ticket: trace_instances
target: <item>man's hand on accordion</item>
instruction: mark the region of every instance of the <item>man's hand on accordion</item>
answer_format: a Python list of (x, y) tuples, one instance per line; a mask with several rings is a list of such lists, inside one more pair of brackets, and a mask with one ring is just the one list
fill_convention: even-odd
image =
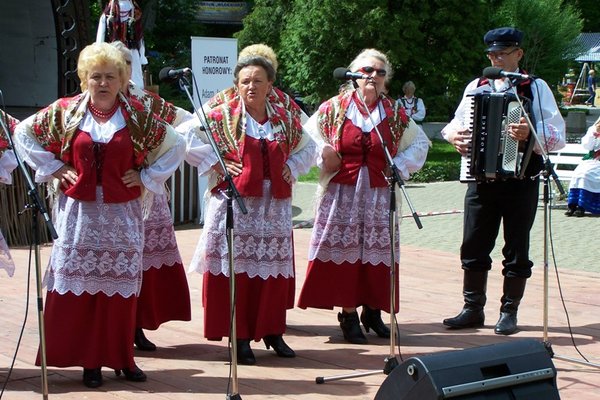
[(447, 141), (454, 146), (457, 151), (462, 155), (466, 155), (469, 151), (469, 147), (471, 140), (471, 134), (468, 129), (460, 130), (448, 133), (447, 137)]
[(509, 124), (508, 129), (508, 133), (514, 140), (521, 141), (526, 141), (530, 134), (530, 129), (525, 118), (522, 116), (518, 124)]

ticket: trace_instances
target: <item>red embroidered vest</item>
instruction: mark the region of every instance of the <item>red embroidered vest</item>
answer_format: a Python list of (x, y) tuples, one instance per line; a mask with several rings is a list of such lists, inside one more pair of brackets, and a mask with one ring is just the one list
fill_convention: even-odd
[[(257, 139), (249, 136), (245, 136), (242, 148), (242, 173), (238, 176), (233, 178), (234, 183), (242, 196), (247, 197), (261, 197), (263, 194), (263, 180), (267, 179), (271, 181), (271, 194), (273, 198), (282, 199), (291, 197), (291, 185), (283, 180), (282, 173), (286, 160), (286, 156), (279, 145), (277, 141), (271, 141), (264, 139)], [(227, 188), (227, 182), (222, 182), (211, 191), (214, 193)]]
[(75, 133), (72, 143), (72, 159), (70, 163), (76, 170), (78, 177), (76, 184), (63, 191), (68, 196), (83, 201), (96, 201), (96, 186), (102, 186), (105, 203), (118, 203), (130, 201), (141, 196), (141, 186), (127, 188), (121, 179), (125, 172), (134, 167), (133, 143), (126, 127), (114, 134), (110, 142), (105, 144), (93, 142), (89, 134), (80, 130)]
[[(342, 156), (342, 164), (338, 173), (332, 178), (332, 182), (343, 184), (355, 185), (357, 181), (360, 168), (364, 165), (368, 167), (370, 183), (370, 187), (386, 187), (387, 183), (384, 177), (383, 172), (387, 167), (382, 146), (377, 134), (374, 130), (368, 133), (364, 133), (348, 119), (346, 119), (343, 126), (340, 141), (338, 144), (338, 150)], [(388, 150), (392, 139), (389, 125), (384, 119), (383, 123), (379, 123), (378, 128), (384, 139), (388, 145)]]

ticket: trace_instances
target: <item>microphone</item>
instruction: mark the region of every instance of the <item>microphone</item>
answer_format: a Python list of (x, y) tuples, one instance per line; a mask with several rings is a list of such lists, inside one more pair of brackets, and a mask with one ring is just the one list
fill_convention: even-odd
[(173, 67), (164, 67), (159, 73), (159, 80), (162, 81), (171, 81), (175, 79), (177, 79), (184, 75), (189, 75), (190, 72), (191, 74), (191, 69), (186, 67), (178, 69), (174, 69)]
[(367, 79), (370, 77), (369, 76), (361, 73), (357, 73), (349, 71), (347, 68), (341, 67), (337, 67), (333, 72), (333, 76), (335, 79), (348, 80), (363, 79)]
[(530, 79), (534, 79), (535, 77), (533, 75), (523, 74), (515, 72), (507, 72), (500, 68), (496, 67), (486, 67), (483, 71), (483, 76), (489, 79), (498, 79), (505, 78), (525, 80)]

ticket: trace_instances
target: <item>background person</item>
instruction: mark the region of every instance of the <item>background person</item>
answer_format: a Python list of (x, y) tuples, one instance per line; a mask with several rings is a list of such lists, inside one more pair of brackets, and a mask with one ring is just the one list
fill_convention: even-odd
[(593, 214), (600, 214), (600, 117), (592, 126), (588, 128), (586, 135), (580, 140), (583, 147), (591, 152), (591, 157), (578, 165), (574, 171), (574, 175), (571, 179), (567, 203), (568, 203), (568, 211), (565, 213), (568, 217), (574, 215), (581, 218), (587, 211)]
[(594, 69), (590, 69), (587, 79), (587, 86), (590, 96), (585, 102), (586, 105), (590, 105), (591, 107), (595, 107), (596, 87), (596, 79), (595, 74), (596, 74)]
[[(143, 329), (156, 330), (162, 324), (172, 320), (191, 321), (190, 291), (176, 240), (169, 203), (169, 195), (165, 192), (153, 195), (149, 210), (144, 217), (144, 242), (142, 287), (137, 301), (136, 324), (134, 340), (135, 346), (141, 351), (155, 351), (157, 346), (145, 336)], [(157, 95), (138, 86), (131, 78), (132, 52), (120, 41), (110, 43), (121, 52), (126, 62), (127, 68), (126, 80), (122, 90), (125, 95), (144, 105), (157, 116), (175, 128), (182, 127), (182, 134), (187, 135), (186, 124), (194, 119), (192, 114), (171, 104)], [(190, 143), (186, 148), (186, 153), (199, 150)], [(211, 152), (210, 146), (204, 145), (206, 151)], [(197, 157), (202, 161), (203, 155)], [(200, 165), (200, 160), (196, 166)]]
[[(12, 184), (12, 171), (18, 166), (14, 152), (9, 149), (9, 142), (7, 137), (6, 139), (4, 129), (0, 129), (0, 184)], [(0, 269), (6, 270), (9, 276), (13, 276), (15, 268), (8, 246), (0, 230)], [(2, 118), (4, 124), (11, 135), (19, 121), (0, 109), (0, 118)]]
[(397, 100), (404, 109), (407, 116), (411, 117), (414, 121), (420, 124), (424, 119), (426, 115), (426, 111), (423, 100), (414, 96), (416, 88), (415, 84), (411, 80), (404, 83), (403, 88), (402, 88), (404, 95)]
[[(426, 136), (392, 99), (383, 94), (385, 82), (391, 80), (392, 68), (385, 54), (375, 49), (365, 49), (349, 65), (350, 71), (369, 75), (369, 79), (359, 79), (356, 91), (350, 83), (343, 86), (340, 94), (324, 102), (304, 126), (318, 144), (319, 164), (322, 171), (320, 182), (322, 190), (318, 195), (317, 211), (310, 243), (308, 272), (298, 302), (300, 308), (311, 307), (329, 309), (341, 307), (338, 318), (345, 340), (351, 343), (362, 344), (368, 342), (360, 327), (357, 306), (363, 306), (360, 318), (367, 332), (371, 329), (381, 337), (390, 337), (389, 328), (382, 322), (380, 309), (390, 313), (390, 291), (391, 245), (398, 247), (400, 237), (389, 239), (389, 191), (387, 182), (382, 172), (388, 173), (382, 146), (369, 116), (373, 118), (385, 141), (402, 178), (407, 180), (410, 174), (420, 169), (425, 161), (429, 142)], [(358, 97), (358, 90), (364, 97), (368, 109), (364, 108)], [(395, 266), (397, 270), (399, 255), (396, 251)]]
[[(536, 143), (523, 179), (502, 179), (480, 182), (469, 182), (465, 196), (463, 238), (460, 253), (463, 275), (463, 289), (464, 305), (462, 310), (456, 317), (445, 319), (442, 323), (450, 328), (458, 329), (483, 326), (488, 272), (493, 264), (490, 254), (494, 247), (501, 223), (504, 231), (503, 262), (503, 294), (501, 298), (500, 317), (495, 326), (495, 334), (510, 335), (517, 331), (517, 313), (533, 263), (529, 258), (530, 231), (534, 221), (539, 197), (539, 180), (537, 176), (543, 167), (542, 158), (539, 154), (540, 150)], [(520, 81), (516, 88), (518, 94), (531, 100), (533, 119), (536, 123), (536, 130), (547, 152), (563, 148), (565, 143), (565, 125), (549, 87), (542, 79)], [(441, 132), (444, 138), (463, 155), (467, 153), (471, 135), (468, 128), (471, 122), (470, 95), (477, 91), (502, 92), (510, 88), (511, 82), (507, 79), (490, 80), (479, 77), (468, 84), (453, 119)], [(518, 67), (524, 52), (521, 46), (524, 33), (509, 26), (488, 31), (483, 38), (487, 48), (487, 56), (492, 66), (508, 72), (526, 73)], [(524, 143), (534, 139), (524, 117), (520, 122), (509, 126), (508, 132), (511, 137)]]
[(132, 345), (136, 319), (137, 298), (141, 284), (143, 244), (142, 189), (162, 195), (164, 182), (180, 164), (186, 144), (172, 129), (141, 104), (123, 96), (121, 91), (126, 75), (126, 64), (120, 52), (108, 43), (87, 45), (79, 55), (77, 69), (83, 93), (71, 98), (62, 98), (24, 121), (16, 128), (15, 141), (23, 158), (36, 172), (36, 182), (48, 182), (56, 177), (58, 185), (53, 212), (58, 238), (54, 243), (46, 276), (47, 292), (44, 319), (46, 334), (48, 365), (60, 367), (79, 366), (84, 367), (83, 382), (87, 387), (98, 387), (103, 383), (101, 367), (107, 366), (131, 381), (146, 381), (146, 375), (135, 364)]
[[(233, 207), (235, 225), (234, 236), (234, 259), (236, 286), (237, 361), (241, 364), (250, 365), (257, 362), (249, 344), (251, 340), (263, 340), (267, 348), (272, 347), (279, 357), (294, 357), (295, 353), (285, 342), (282, 336), (286, 329), (286, 310), (293, 307), (295, 286), (291, 196), (293, 184), (299, 175), (307, 172), (314, 161), (314, 143), (303, 133), (299, 107), (293, 103), (286, 104), (277, 96), (271, 96), (276, 75), (274, 66), (266, 57), (252, 54), (239, 58), (234, 71), (235, 95), (224, 96), (221, 103), (207, 112), (208, 132), (213, 136), (248, 210), (248, 214), (242, 214), (234, 200)], [(209, 172), (209, 187), (205, 223), (191, 267), (203, 273), (204, 336), (210, 340), (219, 340), (230, 335), (229, 256), (226, 238), (226, 199), (222, 192), (227, 186), (222, 180), (222, 172), (218, 163)]]

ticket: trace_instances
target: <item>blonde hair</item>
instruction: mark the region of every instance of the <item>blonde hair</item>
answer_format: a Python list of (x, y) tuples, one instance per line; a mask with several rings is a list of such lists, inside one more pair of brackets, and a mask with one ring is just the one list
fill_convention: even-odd
[(355, 72), (363, 66), (359, 64), (361, 61), (368, 58), (374, 58), (382, 62), (386, 71), (385, 83), (389, 83), (392, 77), (393, 73), (393, 68), (386, 55), (382, 52), (373, 48), (365, 49), (360, 52), (350, 64), (348, 68), (350, 71)]
[(256, 44), (250, 45), (241, 50), (238, 56), (238, 60), (251, 56), (259, 56), (264, 58), (271, 63), (276, 73), (278, 68), (278, 63), (276, 55), (273, 49), (267, 45), (262, 43), (260, 44)]
[(126, 62), (124, 56), (118, 49), (107, 43), (103, 42), (101, 43), (94, 43), (87, 46), (80, 52), (77, 67), (77, 73), (80, 80), (80, 86), (83, 92), (87, 90), (87, 80), (90, 73), (93, 68), (102, 65), (112, 65), (116, 67), (120, 78), (122, 82), (126, 80)]

